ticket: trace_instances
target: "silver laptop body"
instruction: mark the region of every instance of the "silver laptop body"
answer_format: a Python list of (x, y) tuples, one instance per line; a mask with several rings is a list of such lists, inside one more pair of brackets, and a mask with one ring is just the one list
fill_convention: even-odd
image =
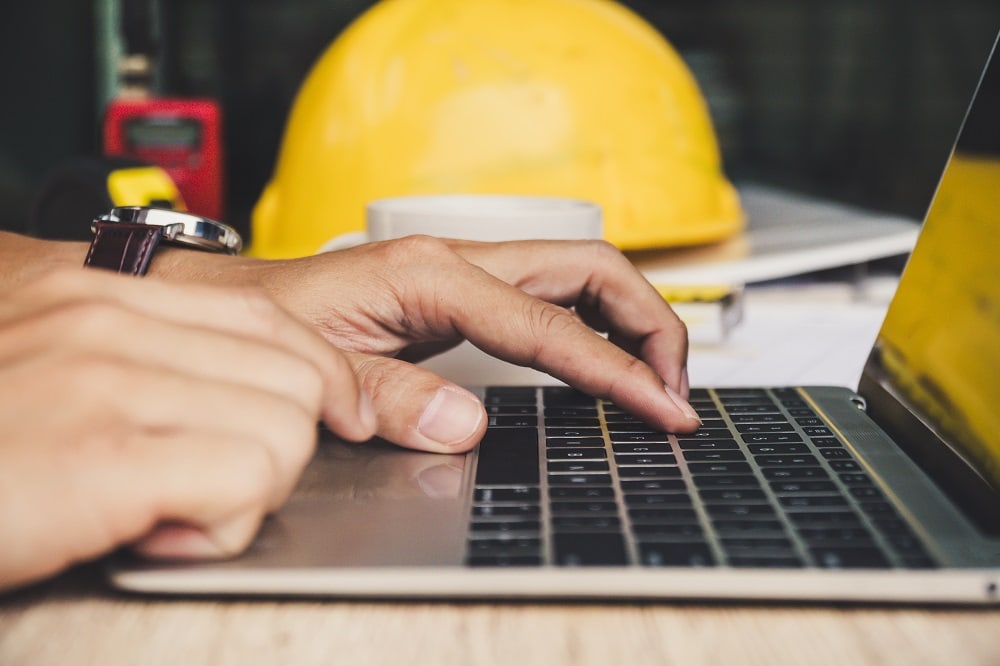
[(340, 443), (324, 430), (317, 454), (289, 503), (267, 521), (248, 553), (229, 562), (152, 564), (121, 554), (109, 562), (110, 582), (123, 590), (163, 594), (369, 597), (687, 599), (847, 601), (1000, 604), (1000, 287), (994, 255), (1000, 247), (1000, 59), (991, 56), (857, 391), (832, 386), (694, 390), (692, 400), (706, 424), (694, 437), (656, 433), (613, 406), (562, 387), (503, 387), (478, 390), (491, 416), (491, 429), (475, 452), (459, 456), (416, 453), (376, 441), (356, 446)]

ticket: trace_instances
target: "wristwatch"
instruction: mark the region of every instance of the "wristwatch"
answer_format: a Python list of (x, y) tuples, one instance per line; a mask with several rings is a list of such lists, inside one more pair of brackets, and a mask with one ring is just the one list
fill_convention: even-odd
[(118, 273), (141, 276), (146, 274), (155, 251), (161, 241), (178, 246), (206, 251), (236, 255), (242, 247), (242, 239), (236, 230), (220, 222), (188, 213), (166, 209), (142, 207), (117, 207), (93, 220), (91, 228), (94, 235), (84, 265), (112, 270)]

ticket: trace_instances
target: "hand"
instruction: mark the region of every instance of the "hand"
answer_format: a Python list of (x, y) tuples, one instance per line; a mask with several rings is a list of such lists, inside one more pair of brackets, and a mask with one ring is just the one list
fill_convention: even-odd
[[(588, 393), (613, 401), (660, 428), (681, 432), (693, 431), (700, 421), (682, 396), (688, 393), (686, 369), (687, 330), (661, 297), (621, 253), (605, 242), (530, 241), (501, 243), (478, 243), (411, 237), (298, 260), (244, 263), (214, 270), (212, 278), (259, 285), (290, 311), (315, 325), (332, 344), (355, 353), (349, 356), (363, 386), (375, 402), (380, 436), (402, 445), (423, 450), (454, 453), (475, 446), (487, 426), (483, 407), (470, 393), (421, 368), (407, 363), (466, 339), (487, 352), (511, 362), (538, 368)], [(609, 341), (596, 332), (608, 331)]]
[(124, 544), (153, 557), (221, 557), (239, 553), (254, 535), (264, 514), (285, 501), (313, 450), (320, 416), (342, 438), (361, 441), (374, 434), (375, 416), (346, 358), (308, 327), (299, 323), (261, 294), (251, 290), (186, 287), (77, 269), (51, 275), (0, 296), (0, 543), (0, 589), (35, 580)]

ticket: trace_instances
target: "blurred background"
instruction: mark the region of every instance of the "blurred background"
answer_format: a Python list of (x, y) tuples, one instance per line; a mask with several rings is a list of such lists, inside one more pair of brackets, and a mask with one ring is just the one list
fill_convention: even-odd
[[(758, 182), (920, 219), (930, 198), (982, 66), (1000, 26), (1000, 2), (993, 0), (764, 0), (628, 0), (623, 3), (656, 26), (681, 53), (699, 81), (710, 106), (729, 176), (737, 182)], [(350, 21), (374, 3), (370, 0), (167, 0), (161, 7), (160, 77), (165, 92), (173, 96), (209, 96), (222, 103), (224, 124), (227, 220), (246, 234), (251, 209), (271, 173), (292, 99), (314, 60)], [(24, 231), (40, 181), (50, 168), (68, 157), (99, 153), (105, 66), (97, 1), (38, 0), (6, 4), (0, 33), (0, 228)]]

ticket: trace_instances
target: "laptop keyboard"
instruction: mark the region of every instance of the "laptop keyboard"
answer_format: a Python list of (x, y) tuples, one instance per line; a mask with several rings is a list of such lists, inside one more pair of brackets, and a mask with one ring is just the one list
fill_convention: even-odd
[(690, 401), (704, 421), (700, 430), (688, 435), (673, 435), (649, 429), (643, 422), (610, 404), (566, 387), (492, 387), (484, 395), (491, 426), (480, 445), (466, 561), (470, 566), (615, 566), (889, 568), (928, 568), (936, 566), (917, 536), (829, 426), (818, 416), (796, 389), (694, 389)]

